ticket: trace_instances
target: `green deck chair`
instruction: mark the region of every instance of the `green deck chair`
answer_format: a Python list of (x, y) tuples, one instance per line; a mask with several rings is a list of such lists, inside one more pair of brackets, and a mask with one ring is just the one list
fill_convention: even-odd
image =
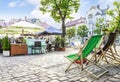
[[(86, 58), (88, 57), (86, 56), (90, 55), (90, 54), (94, 49), (96, 53), (96, 49), (99, 48), (100, 45), (102, 41), (103, 36), (101, 35), (93, 35), (95, 36), (91, 36), (86, 42), (83, 47), (79, 50), (78, 54), (73, 54), (66, 56), (65, 57), (72, 62), (65, 71), (65, 72), (68, 71), (68, 70), (74, 62), (76, 64), (75, 60), (79, 60), (82, 62), (79, 64), (79, 68), (80, 66), (82, 70), (84, 70), (83, 63), (84, 62), (83, 59), (86, 59), (90, 62), (92, 62)], [(91, 74), (97, 78), (99, 78), (101, 75), (97, 76), (93, 74)], [(106, 69), (105, 71), (102, 75), (108, 71), (106, 71)], [(101, 67), (97, 65), (97, 66), (101, 68)], [(94, 62), (93, 63), (96, 65)], [(95, 52), (94, 54), (96, 54)]]

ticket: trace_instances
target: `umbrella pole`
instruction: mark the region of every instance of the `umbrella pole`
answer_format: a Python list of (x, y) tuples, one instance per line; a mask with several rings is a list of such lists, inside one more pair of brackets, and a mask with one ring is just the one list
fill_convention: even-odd
[(24, 29), (22, 27), (22, 36), (24, 36)]

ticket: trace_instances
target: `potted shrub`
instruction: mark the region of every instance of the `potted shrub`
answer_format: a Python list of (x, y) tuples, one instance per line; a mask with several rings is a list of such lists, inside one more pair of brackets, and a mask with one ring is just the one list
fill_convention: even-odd
[(2, 39), (0, 37), (0, 52), (1, 54), (3, 50), (2, 49)]
[(55, 50), (60, 51), (65, 51), (65, 49), (64, 45), (65, 39), (64, 38), (60, 38), (58, 35), (55, 40)]
[(66, 39), (62, 38), (60, 40), (60, 46), (59, 51), (65, 51), (65, 49), (64, 44), (65, 40)]
[(55, 40), (55, 51), (59, 51), (58, 50), (60, 46), (60, 37), (58, 35)]
[(8, 36), (5, 36), (3, 39), (3, 47), (2, 45), (3, 51), (3, 56), (10, 56), (10, 42)]

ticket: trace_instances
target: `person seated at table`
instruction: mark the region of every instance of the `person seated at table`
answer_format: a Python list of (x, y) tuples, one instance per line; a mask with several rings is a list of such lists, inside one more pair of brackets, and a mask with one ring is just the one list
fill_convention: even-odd
[(27, 39), (32, 39), (32, 37), (28, 37)]
[(16, 41), (16, 43), (22, 43), (22, 40), (19, 38), (17, 38)]
[(15, 39), (13, 35), (10, 39), (11, 44), (12, 43), (15, 43)]

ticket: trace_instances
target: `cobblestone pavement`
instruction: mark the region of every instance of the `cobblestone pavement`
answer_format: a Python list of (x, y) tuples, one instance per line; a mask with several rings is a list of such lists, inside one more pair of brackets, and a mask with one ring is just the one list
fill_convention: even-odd
[[(52, 52), (44, 54), (35, 55), (19, 56), (7, 57), (3, 57), (1, 53), (0, 56), (0, 82), (120, 82), (120, 66), (117, 67), (104, 64), (103, 67), (107, 68), (110, 71), (101, 77), (102, 78), (97, 79), (85, 72), (80, 70), (79, 68), (75, 67), (75, 65), (72, 66), (72, 68), (75, 68), (69, 71), (66, 73), (64, 72), (66, 68), (69, 64), (70, 62), (63, 56), (68, 55), (71, 53), (74, 53), (78, 51), (71, 48), (69, 48), (64, 52)], [(120, 49), (118, 46), (117, 49), (118, 53), (120, 53)]]

